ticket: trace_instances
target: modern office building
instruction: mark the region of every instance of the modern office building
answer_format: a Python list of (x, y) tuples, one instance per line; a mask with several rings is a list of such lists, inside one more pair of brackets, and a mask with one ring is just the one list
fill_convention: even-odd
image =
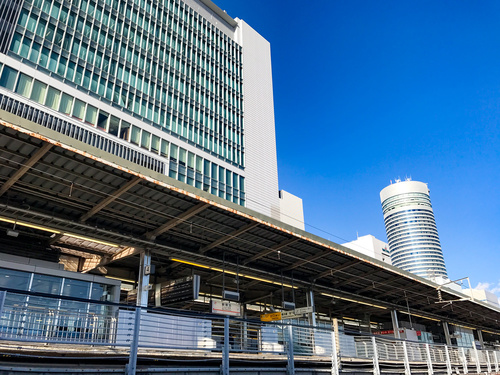
[[(14, 0), (0, 4), (0, 102), (11, 98), (28, 105), (25, 118), (56, 131), (66, 131), (68, 136), (98, 148), (105, 152), (138, 164), (237, 204), (279, 219), (279, 205), (270, 48), (269, 43), (242, 20), (231, 18), (209, 0), (104, 0)], [(2, 109), (17, 111), (5, 104)]]
[(344, 246), (361, 253), (369, 256), (376, 259), (384, 262), (388, 264), (392, 264), (388, 244), (378, 239), (372, 235), (367, 235), (356, 238), (356, 240), (346, 243), (342, 244)]
[(447, 278), (447, 274), (436, 225), (427, 184), (407, 179), (406, 181), (397, 181), (383, 189), (380, 194), (391, 259), (393, 265), (423, 277), (432, 279), (441, 278)]

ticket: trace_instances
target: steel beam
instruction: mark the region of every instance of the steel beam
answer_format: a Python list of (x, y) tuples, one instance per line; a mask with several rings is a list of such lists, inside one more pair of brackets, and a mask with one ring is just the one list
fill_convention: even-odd
[(91, 217), (100, 211), (108, 205), (117, 199), (123, 194), (136, 185), (142, 181), (141, 177), (136, 176), (123, 185), (119, 189), (112, 193), (107, 197), (102, 200), (96, 205), (86, 213), (81, 216), (80, 222), (84, 222)]
[(290, 238), (286, 240), (281, 242), (250, 257), (246, 259), (241, 263), (245, 265), (256, 260), (257, 260), (283, 248), (299, 241), (301, 239), (297, 238)]
[(240, 228), (228, 234), (209, 244), (200, 249), (199, 253), (202, 254), (238, 236), (254, 228), (260, 224), (258, 223), (253, 222), (243, 226)]
[(204, 210), (210, 206), (210, 204), (202, 202), (195, 205), (186, 211), (182, 213), (176, 217), (168, 221), (161, 226), (149, 232), (145, 233), (145, 237), (150, 240), (154, 240), (157, 236), (171, 229), (182, 222), (187, 220), (192, 217)]
[(328, 254), (332, 254), (332, 250), (329, 249), (322, 252), (310, 256), (305, 259), (298, 261), (291, 265), (282, 269), (283, 272), (289, 271), (311, 262), (312, 262), (323, 257)]
[(20, 168), (0, 187), (0, 196), (2, 195), (13, 185), (34, 165), (54, 146), (49, 143), (45, 143), (23, 164), (22, 164)]
[(362, 261), (356, 260), (354, 260), (339, 266), (326, 270), (312, 278), (312, 280), (317, 280), (327, 276), (329, 276), (346, 269), (351, 267), (352, 266), (361, 262)]

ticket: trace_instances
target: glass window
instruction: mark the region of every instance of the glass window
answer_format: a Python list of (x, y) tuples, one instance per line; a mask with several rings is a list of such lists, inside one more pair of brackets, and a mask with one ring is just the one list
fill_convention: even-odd
[(168, 157), (169, 143), (169, 142), (163, 139), (162, 138), (161, 143), (160, 154), (165, 157)]
[(108, 291), (109, 286), (108, 285), (96, 283), (94, 282), (92, 285), (91, 296), (90, 298), (94, 300), (105, 300), (105, 296), (109, 293), (109, 289)]
[(141, 129), (135, 126), (132, 126), (130, 141), (132, 143), (138, 145), (140, 140), (140, 133)]
[(202, 171), (203, 158), (199, 156), (196, 156), (196, 171), (201, 173)]
[(47, 21), (42, 20), (41, 19), (39, 23), (38, 21), (38, 25), (36, 28), (36, 35), (38, 35), (41, 39), (45, 34), (45, 29), (47, 26)]
[(151, 150), (157, 153), (159, 152), (160, 142), (160, 138), (158, 136), (154, 135), (152, 135), (151, 146)]
[[(70, 61), (68, 65), (68, 68), (66, 72), (66, 78), (71, 81), (73, 81), (73, 76), (74, 78), (76, 64), (74, 62)], [(81, 77), (80, 80), (81, 82)], [(75, 83), (77, 83), (76, 81)], [(79, 85), (79, 82), (78, 83)]]
[(85, 121), (90, 124), (94, 126), (96, 124), (97, 116), (97, 108), (90, 105), (88, 105), (87, 108), (85, 117)]
[(60, 5), (56, 2), (54, 2), (51, 12), (51, 14), (50, 14), (53, 18), (57, 19), (59, 14), (60, 9)]
[(85, 103), (77, 99), (75, 99), (75, 101), (73, 109), (72, 116), (78, 119), (83, 121), (84, 117), (85, 109)]
[(107, 125), (109, 117), (109, 114), (101, 110), (102, 111), (99, 111), (98, 119), (97, 123), (97, 127), (104, 130), (107, 130)]
[(26, 97), (29, 97), (33, 79), (25, 74), (21, 73), (18, 81), (17, 86), (15, 91), (20, 94)]
[(35, 80), (33, 86), (33, 88), (31, 94), (30, 99), (35, 101), (39, 103), (44, 103), (46, 90), (47, 89), (47, 85), (39, 81)]
[(128, 140), (130, 128), (130, 123), (123, 121), (122, 120), (120, 131), (120, 138), (125, 139), (123, 140)]
[(4, 68), (1, 76), (0, 77), (0, 86), (2, 86), (8, 89), (13, 91), (14, 89), (15, 84), (18, 71), (7, 66), (4, 66)]
[(120, 121), (118, 117), (112, 116), (111, 115), (109, 123), (109, 128), (108, 132), (113, 135), (116, 136), (118, 136), (119, 128), (119, 123)]
[(90, 72), (92, 71), (86, 70), (85, 71), (83, 79), (83, 83), (82, 86), (87, 89), (91, 88), (90, 87), (92, 73)]
[(65, 279), (63, 288), (62, 295), (72, 297), (85, 299), (89, 299), (90, 283), (88, 282), (79, 280), (69, 279)]
[(20, 52), (19, 50), (19, 55), (24, 58), (27, 58), (30, 50), (31, 40), (30, 38), (24, 37), (22, 42)]
[(13, 39), (11, 45), (10, 50), (17, 54), (19, 51), (21, 45), (22, 35), (16, 32), (13, 37)]
[(42, 46), (38, 43), (34, 42), (29, 56), (29, 60), (37, 64), (39, 56), (41, 47)]
[(61, 292), (62, 278), (53, 276), (37, 274), (33, 274), (33, 280), (32, 285), (30, 290), (34, 292), (52, 294), (59, 295)]
[(26, 9), (22, 9), (19, 19), (19, 20), (18, 24), (23, 27), (25, 27), (28, 19), (28, 11)]
[(61, 92), (53, 87), (49, 87), (46, 98), (45, 105), (51, 108), (56, 110), (58, 109)]
[(189, 168), (194, 169), (194, 167), (195, 155), (193, 153), (189, 152), (188, 155), (187, 164)]
[(43, 67), (46, 68), (49, 60), (49, 55), (50, 51), (49, 49), (44, 47), (43, 49), (42, 47), (42, 52), (41, 52), (39, 64)]
[(77, 65), (76, 68), (75, 78), (74, 80), (75, 84), (80, 85), (82, 82), (83, 75), (84, 69), (79, 65)]
[(32, 31), (30, 32), (35, 32), (35, 30), (37, 22), (37, 16), (32, 13), (30, 15), (26, 26), (27, 30)]
[(150, 138), (151, 134), (148, 132), (143, 130), (142, 132), (141, 141), (141, 147), (148, 149), (149, 149)]
[(185, 166), (186, 162), (186, 150), (182, 148), (179, 148), (179, 162), (180, 164)]
[(22, 290), (28, 290), (30, 278), (31, 274), (26, 272), (1, 268), (0, 269), (0, 287), (7, 288)]
[(46, 31), (45, 38), (47, 41), (52, 42), (53, 38), (54, 38), (55, 30), (55, 26), (49, 23)]
[(65, 114), (70, 114), (71, 112), (73, 100), (73, 97), (65, 93), (63, 93), (61, 99), (60, 105), (59, 107), (59, 111)]
[(53, 51), (50, 55), (49, 64), (48, 69), (53, 72), (55, 73), (56, 72), (58, 55), (54, 52)]
[(57, 73), (62, 76), (64, 76), (66, 69), (67, 59), (61, 56), (60, 59), (58, 66)]
[(170, 151), (170, 160), (177, 161), (178, 155), (178, 146), (173, 144), (171, 144)]

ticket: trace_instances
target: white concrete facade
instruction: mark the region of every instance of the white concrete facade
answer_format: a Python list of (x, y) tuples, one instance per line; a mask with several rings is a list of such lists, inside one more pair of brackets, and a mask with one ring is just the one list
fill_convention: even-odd
[(393, 265), (423, 277), (430, 278), (442, 277), (447, 278), (447, 274), (431, 203), (427, 184), (416, 181), (407, 180), (397, 182), (386, 187), (380, 193), (381, 200), (389, 248)]
[(358, 239), (341, 245), (363, 254), (384, 262), (388, 264), (392, 264), (390, 255), (389, 250), (388, 244), (378, 239), (372, 235), (367, 235), (356, 238)]
[(305, 230), (304, 214), (303, 209), (303, 204), (302, 199), (290, 193), (283, 190), (279, 190), (280, 214), (280, 220), (285, 223), (293, 226), (302, 230)]
[(270, 44), (244, 21), (238, 20), (239, 38), (243, 47), (243, 64), (244, 126), (245, 171), (246, 185), (246, 199), (247, 207), (279, 220), (281, 216), (280, 211), (275, 131)]

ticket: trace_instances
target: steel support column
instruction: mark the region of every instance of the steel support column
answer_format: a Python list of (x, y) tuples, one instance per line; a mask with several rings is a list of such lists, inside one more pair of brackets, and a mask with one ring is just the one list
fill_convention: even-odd
[(433, 375), (434, 373), (433, 369), (432, 360), (430, 349), (430, 346), (427, 342), (425, 345), (426, 353), (426, 355), (428, 371), (428, 375)]
[(224, 321), (224, 338), (222, 356), (221, 375), (229, 375), (229, 338), (230, 334), (229, 333), (229, 318), (225, 316)]
[(372, 336), (371, 338), (373, 350), (373, 375), (379, 375), (381, 374), (380, 369), (378, 356), (378, 352), (377, 347), (376, 338)]
[(475, 345), (474, 345), (473, 349), (474, 351), (476, 366), (477, 374), (480, 374), (481, 372), (481, 367), (479, 358), (479, 354), (477, 349)]
[(468, 374), (467, 356), (463, 347), (461, 347), (460, 350), (463, 367), (464, 374)]
[(140, 323), (141, 311), (141, 307), (136, 307), (135, 310), (134, 325), (134, 329), (130, 347), (129, 358), (129, 362), (126, 367), (126, 375), (136, 375), (137, 359), (137, 355), (139, 343)]
[(287, 328), (288, 333), (287, 348), (287, 374), (290, 375), (295, 375), (294, 359), (293, 340), (293, 329), (292, 325), (288, 325)]
[(137, 306), (147, 307), (148, 303), (148, 295), (150, 278), (151, 266), (151, 254), (150, 250), (145, 250), (141, 252), (140, 256), (139, 277), (138, 281), (137, 300)]
[(452, 375), (452, 370), (451, 361), (449, 353), (449, 349), (448, 345), (445, 345), (446, 362), (447, 372), (448, 375)]
[(448, 323), (443, 321), (442, 324), (443, 329), (444, 331), (446, 343), (446, 345), (450, 346), (452, 345), (451, 340), (449, 328)]
[(407, 343), (406, 341), (402, 341), (404, 357), (404, 361), (405, 375), (411, 375), (411, 370), (409, 360), (408, 352), (407, 347)]
[(398, 339), (400, 338), (399, 326), (397, 312), (396, 310), (391, 310), (391, 317), (394, 334), (394, 337)]
[(331, 375), (339, 375), (339, 365), (338, 356), (337, 343), (336, 332), (332, 330), (331, 334), (332, 354), (332, 364)]

